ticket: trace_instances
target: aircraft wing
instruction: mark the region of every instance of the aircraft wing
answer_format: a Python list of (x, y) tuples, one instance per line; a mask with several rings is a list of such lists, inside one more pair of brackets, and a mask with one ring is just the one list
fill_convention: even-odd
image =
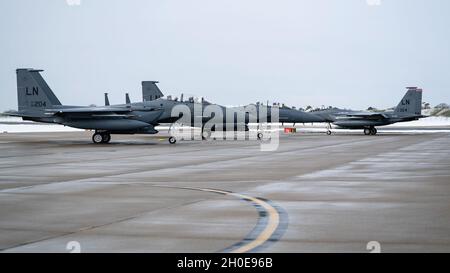
[(132, 111), (130, 109), (116, 108), (103, 109), (87, 108), (71, 108), (67, 109), (49, 109), (44, 112), (39, 112), (17, 111), (10, 111), (2, 113), (8, 116), (21, 117), (30, 117), (30, 118), (39, 116), (43, 117), (48, 116), (54, 116), (75, 115), (79, 114), (86, 115), (94, 117), (130, 117), (133, 115), (127, 114)]
[(341, 115), (338, 116), (349, 118), (354, 118), (375, 120), (379, 120), (386, 119), (389, 117), (382, 113), (363, 112), (351, 112), (347, 113), (344, 113)]
[(65, 108), (57, 109), (47, 109), (44, 111), (48, 114), (56, 114), (77, 113), (111, 113), (124, 112), (128, 112), (133, 111), (129, 108), (115, 107), (79, 107), (75, 108), (69, 108), (63, 109)]
[(96, 117), (108, 118), (121, 117), (133, 117), (130, 113), (132, 110), (131, 108), (113, 107), (77, 107), (79, 108), (45, 109), (45, 115), (48, 116), (87, 116), (95, 118)]

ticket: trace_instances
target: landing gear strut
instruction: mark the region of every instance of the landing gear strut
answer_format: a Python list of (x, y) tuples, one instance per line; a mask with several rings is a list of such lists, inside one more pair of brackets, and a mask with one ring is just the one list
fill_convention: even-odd
[(101, 133), (97, 132), (92, 136), (92, 141), (96, 144), (105, 143), (109, 143), (111, 139), (111, 135), (109, 133), (105, 132)]
[(331, 135), (332, 134), (331, 130), (332, 126), (331, 128), (331, 123), (328, 123), (327, 128), (327, 132), (326, 133), (327, 135)]

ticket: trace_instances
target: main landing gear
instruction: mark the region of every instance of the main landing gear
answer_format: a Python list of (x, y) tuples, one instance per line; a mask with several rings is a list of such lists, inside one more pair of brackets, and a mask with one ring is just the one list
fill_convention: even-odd
[(109, 133), (105, 132), (99, 133), (101, 132), (96, 132), (92, 137), (92, 139), (93, 143), (97, 144), (104, 143), (109, 143), (111, 139), (111, 135)]
[(331, 129), (332, 129), (331, 123), (328, 123), (327, 128), (325, 129), (327, 129), (326, 133), (327, 135), (331, 135), (332, 133)]
[(371, 128), (365, 128), (364, 130), (364, 134), (367, 135), (376, 135), (377, 133), (377, 129), (373, 127), (369, 127)]
[(264, 136), (262, 132), (258, 132), (257, 134), (257, 138), (258, 140), (262, 140)]
[[(168, 139), (168, 140), (170, 144), (174, 144), (178, 141), (177, 140), (175, 136), (171, 136)], [(172, 133), (173, 128), (175, 127), (175, 123), (172, 123), (170, 126), (168, 131), (169, 135), (173, 134)]]

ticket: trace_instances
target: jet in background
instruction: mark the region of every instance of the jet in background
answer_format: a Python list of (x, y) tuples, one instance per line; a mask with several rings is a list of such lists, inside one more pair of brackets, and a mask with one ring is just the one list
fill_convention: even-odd
[[(293, 108), (283, 105), (274, 104), (271, 106), (267, 105), (263, 105), (263, 104), (259, 102), (255, 104), (258, 113), (263, 112), (271, 113), (271, 108), (273, 107), (278, 109), (278, 122), (282, 123), (282, 125), (285, 123), (293, 123), (293, 127), (297, 123), (315, 123), (326, 122), (325, 118), (321, 117), (321, 116), (306, 112)], [(264, 111), (259, 111), (263, 106), (267, 109)], [(268, 122), (271, 122), (269, 114)], [(259, 121), (259, 115), (258, 118)]]
[[(255, 104), (250, 104), (243, 107), (235, 107), (232, 109), (242, 110), (253, 106), (256, 111), (256, 123), (258, 124), (257, 131), (257, 138), (262, 140), (263, 136), (260, 125), (266, 123), (281, 123), (281, 126), (284, 126), (284, 123), (292, 123), (295, 128), (295, 123), (318, 123), (327, 122), (326, 119), (318, 115), (316, 115), (296, 109), (295, 107), (291, 108), (284, 105), (280, 105), (275, 103), (271, 106), (267, 103), (267, 105), (258, 102)], [(277, 113), (277, 117), (275, 118), (271, 117), (274, 109)], [(261, 114), (265, 114), (268, 116), (261, 116)]]
[[(271, 122), (271, 108), (274, 107), (278, 108), (279, 113), (278, 122), (285, 123), (303, 123), (326, 122), (322, 117), (298, 110), (294, 108), (290, 108), (284, 105), (280, 106), (275, 104), (272, 106), (265, 106), (259, 102), (255, 104), (246, 105), (249, 106), (253, 106), (257, 109), (256, 113), (256, 122), (259, 123), (262, 121), (266, 122)], [(148, 101), (155, 100), (164, 96), (164, 95), (161, 91), (156, 84), (158, 81), (143, 81), (142, 84), (143, 89), (142, 91), (143, 101)], [(245, 111), (245, 107), (234, 107), (230, 109), (237, 111)], [(267, 117), (260, 117), (260, 113), (267, 113)], [(261, 107), (265, 107), (264, 111), (259, 111)], [(203, 103), (209, 103), (207, 102), (203, 100)], [(261, 136), (261, 132), (257, 135)], [(170, 95), (168, 98), (171, 99)]]
[[(407, 87), (407, 92), (397, 106), (393, 111), (377, 112), (369, 112), (338, 109), (336, 108), (311, 112), (312, 113), (335, 125), (340, 128), (351, 129), (363, 129), (364, 135), (376, 135), (378, 130), (374, 127), (383, 126), (400, 122), (404, 122), (416, 120), (426, 117), (421, 114), (422, 104), (422, 89), (415, 87)], [(327, 132), (328, 135), (331, 135), (330, 126)]]

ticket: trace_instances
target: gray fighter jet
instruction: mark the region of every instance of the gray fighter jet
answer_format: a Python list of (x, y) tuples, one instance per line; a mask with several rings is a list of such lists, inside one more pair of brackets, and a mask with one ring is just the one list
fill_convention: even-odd
[[(408, 90), (397, 106), (393, 111), (378, 112), (358, 111), (338, 109), (336, 108), (311, 112), (314, 114), (326, 120), (326, 122), (334, 124), (340, 128), (351, 129), (363, 129), (365, 135), (376, 135), (377, 131), (376, 126), (383, 126), (400, 122), (404, 122), (416, 120), (427, 117), (421, 114), (422, 102), (422, 89), (415, 87), (407, 87)], [(331, 135), (330, 126), (327, 132), (327, 134)]]
[[(107, 93), (105, 93), (105, 106), (91, 107), (62, 105), (40, 74), (44, 70), (26, 69), (16, 69), (17, 79), (18, 111), (6, 112), (7, 115), (21, 117), (25, 120), (48, 123), (56, 123), (75, 128), (95, 130), (91, 140), (95, 143), (108, 143), (111, 139), (111, 134), (155, 134), (159, 131), (154, 128), (161, 123), (172, 123), (182, 120), (184, 125), (193, 127), (199, 125), (203, 128), (205, 124), (215, 116), (204, 114), (202, 106), (212, 105), (206, 101), (196, 102), (192, 97), (186, 101), (174, 99), (164, 99), (162, 93), (153, 81), (142, 82), (143, 88), (144, 102), (131, 103), (128, 94), (126, 94), (126, 104), (110, 105)], [(248, 131), (249, 114), (245, 113), (245, 121), (234, 120), (226, 121), (227, 112), (233, 116), (244, 113), (216, 105), (224, 114), (222, 125), (224, 130), (231, 128), (238, 130), (242, 129)], [(175, 106), (184, 106), (185, 111), (176, 111)], [(176, 141), (176, 137), (170, 137), (169, 142), (173, 145)], [(218, 129), (214, 125), (210, 130)], [(195, 109), (201, 109), (198, 114)], [(206, 131), (207, 137), (211, 131)]]
[(164, 112), (164, 108), (144, 105), (132, 105), (128, 103), (124, 105), (109, 105), (109, 101), (105, 93), (105, 106), (99, 107), (91, 107), (62, 105), (40, 74), (44, 70), (24, 69), (16, 69), (17, 79), (18, 111), (5, 113), (11, 116), (18, 116), (25, 120), (48, 123), (56, 123), (76, 128), (96, 130), (92, 138), (94, 143), (108, 143), (111, 139), (111, 134), (119, 133), (122, 134), (133, 134), (137, 133), (148, 134), (154, 134), (158, 132), (154, 127), (157, 123), (158, 119)]
[[(268, 109), (263, 112), (271, 113), (271, 108), (274, 107), (278, 109), (278, 113), (279, 117), (277, 122), (283, 123), (294, 123), (294, 127), (296, 123), (315, 123), (326, 122), (325, 118), (319, 115), (316, 115), (283, 105), (279, 105), (275, 104), (272, 106), (266, 106), (260, 103), (256, 103), (256, 108), (258, 109), (257, 113), (260, 113), (259, 108), (261, 107), (265, 107)], [(269, 122), (271, 121), (269, 116)]]

